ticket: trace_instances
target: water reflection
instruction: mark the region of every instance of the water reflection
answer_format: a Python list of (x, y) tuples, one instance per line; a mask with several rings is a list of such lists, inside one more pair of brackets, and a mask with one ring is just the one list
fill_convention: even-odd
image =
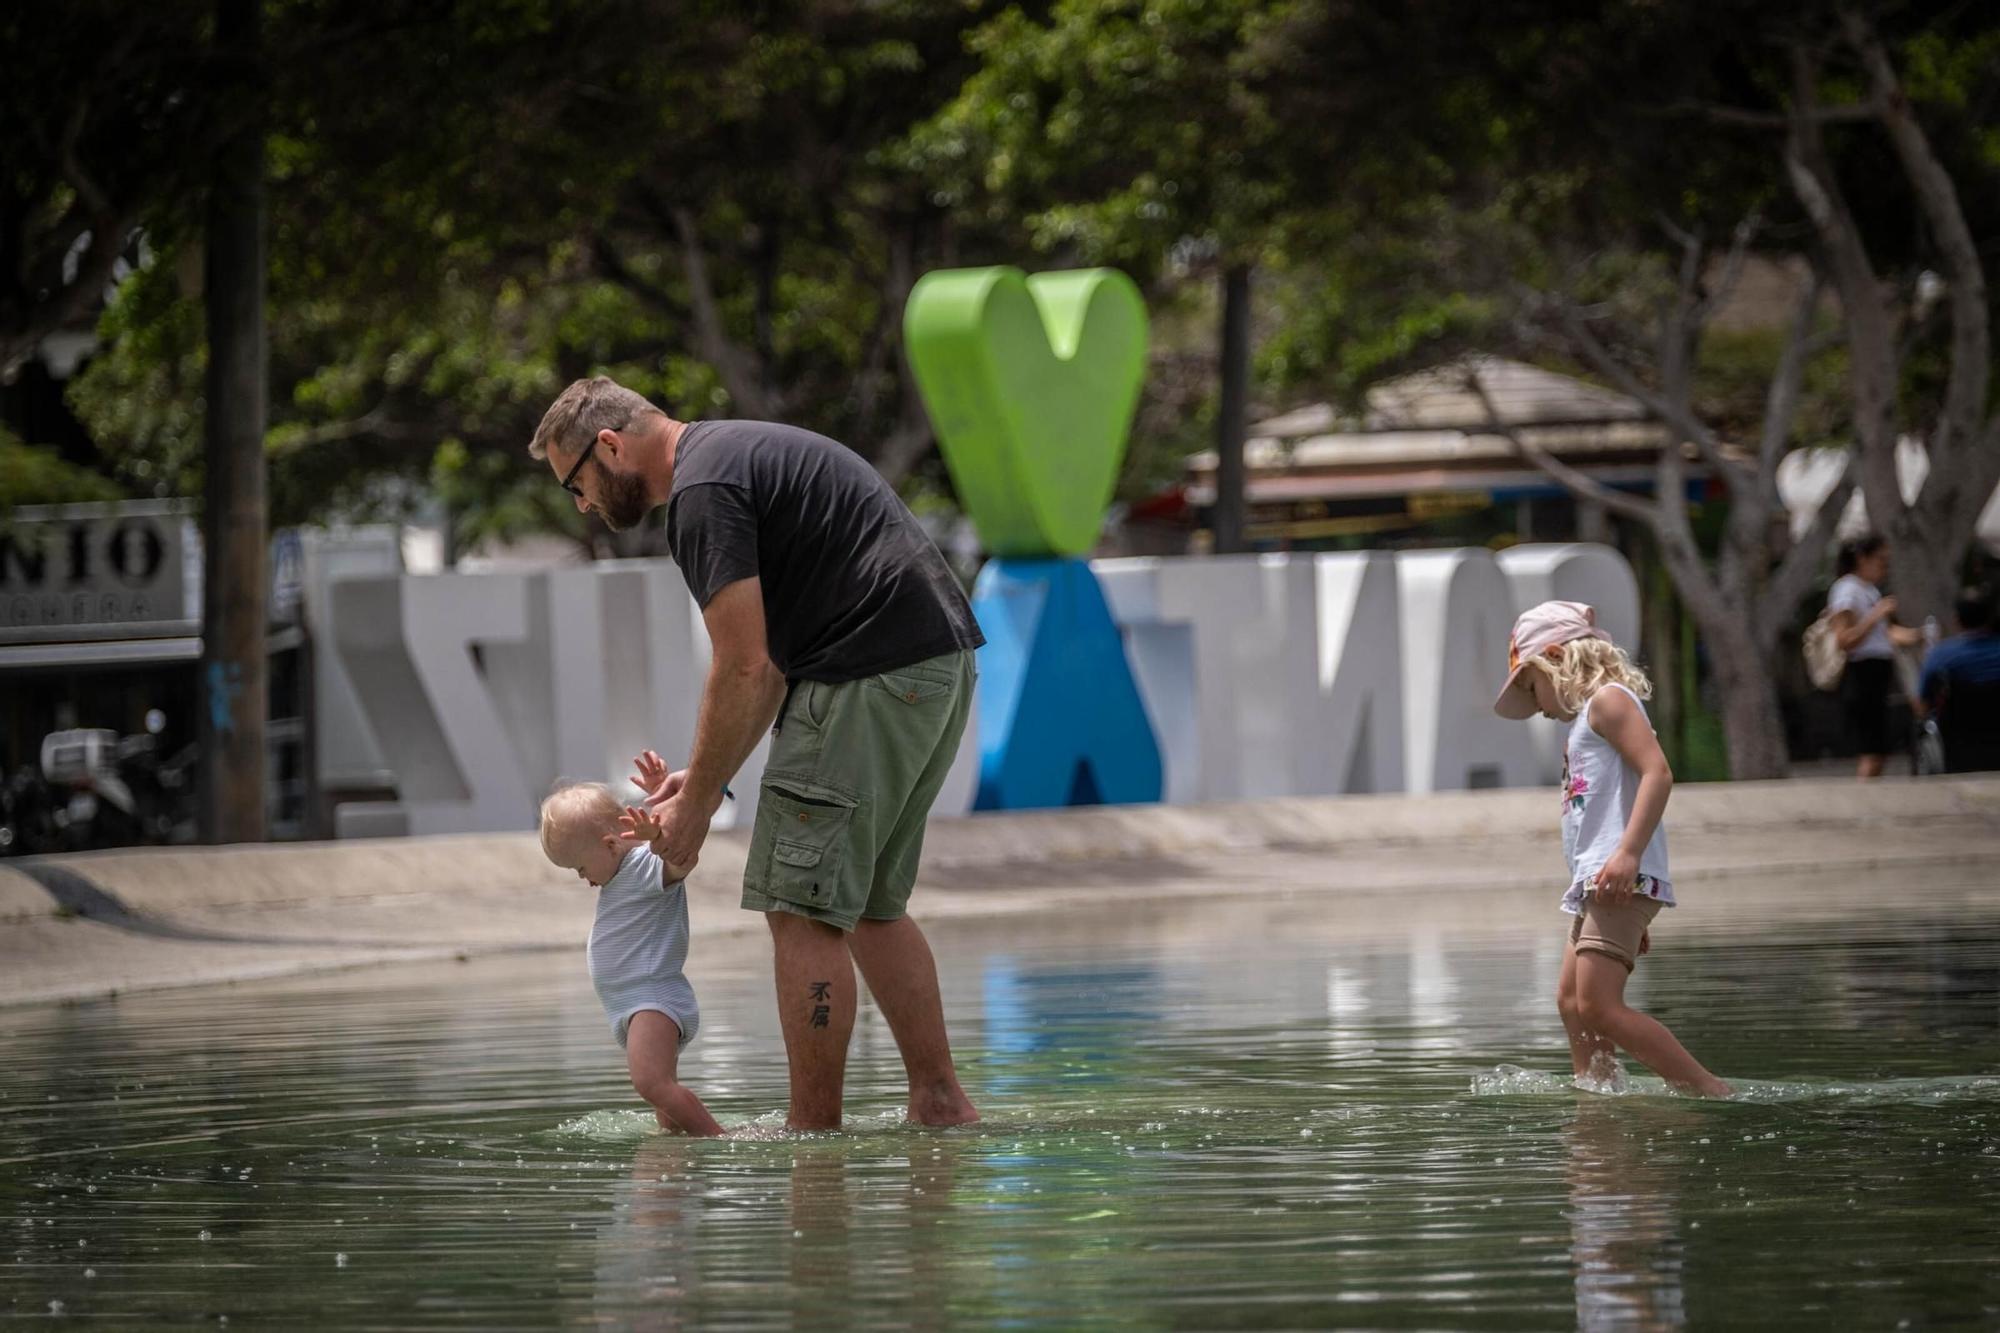
[(1653, 1136), (1671, 1119), (1687, 1120), (1656, 1108), (1636, 1108), (1619, 1099), (1584, 1097), (1563, 1130), (1568, 1157), (1569, 1218), (1578, 1328), (1589, 1330), (1627, 1329), (1658, 1330), (1683, 1328), (1687, 1323), (1682, 1246), (1676, 1215), (1676, 1192), (1671, 1173), (1655, 1163)]
[[(1727, 1317), (1764, 1326), (2000, 1320), (2000, 1078), (2000, 969), (2000, 908), (1801, 923), (1798, 897), (1756, 885), (1713, 930), (1692, 910), (1641, 970), (1648, 1000), (1759, 1096), (1731, 1105), (1575, 1093), (1549, 988), (1558, 947), (1543, 894), (1480, 918), (1312, 902), (1234, 903), (944, 928), (932, 933), (969, 1078), (988, 1122), (944, 1135), (900, 1126), (901, 1070), (891, 1041), (856, 1038), (852, 1132), (833, 1138), (694, 1143), (651, 1134), (616, 1061), (577, 959), (556, 955), (0, 1014), (0, 1315), (66, 1313), (135, 1322), (229, 1315), (234, 1323), (642, 1327), (1052, 1324), (1678, 1327)], [(767, 1131), (785, 1080), (763, 967), (701, 977), (710, 1024), (688, 1074), (726, 1123)], [(1532, 1072), (1470, 1094), (1472, 1075), (1506, 1062)]]
[(698, 1187), (690, 1177), (690, 1146), (684, 1138), (651, 1134), (634, 1150), (629, 1178), (614, 1189), (611, 1220), (597, 1229), (595, 1275), (591, 1304), (598, 1323), (667, 1331), (692, 1325), (687, 1306), (701, 1295), (700, 1269), (696, 1259), (701, 1207)]

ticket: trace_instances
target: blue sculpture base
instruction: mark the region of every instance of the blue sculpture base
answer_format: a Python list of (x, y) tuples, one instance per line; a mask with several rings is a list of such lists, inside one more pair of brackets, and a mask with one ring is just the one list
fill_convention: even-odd
[(997, 810), (1158, 801), (1163, 791), (1161, 756), (1120, 636), (1089, 563), (1072, 559), (995, 559), (984, 567), (975, 585), (972, 605), (988, 640), (979, 657), (978, 706), (981, 764), (974, 809)]

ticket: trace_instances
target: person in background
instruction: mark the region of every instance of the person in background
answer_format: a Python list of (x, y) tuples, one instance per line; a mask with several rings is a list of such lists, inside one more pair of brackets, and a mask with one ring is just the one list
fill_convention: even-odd
[(1838, 555), (1838, 577), (1829, 592), (1828, 602), (1838, 643), (1849, 659), (1841, 684), (1844, 716), (1859, 757), (1857, 775), (1864, 780), (1879, 777), (1892, 747), (1889, 699), (1895, 680), (1896, 648), (1914, 646), (1922, 641), (1922, 632), (1893, 623), (1896, 601), (1880, 591), (1890, 566), (1886, 539), (1872, 534), (1844, 543)]
[(1924, 661), (1918, 689), (1922, 703), (1937, 722), (1943, 742), (1948, 773), (2000, 770), (2000, 625), (2000, 613), (1992, 587), (1967, 588), (1958, 598), (1955, 613), (1961, 631), (1936, 645)]

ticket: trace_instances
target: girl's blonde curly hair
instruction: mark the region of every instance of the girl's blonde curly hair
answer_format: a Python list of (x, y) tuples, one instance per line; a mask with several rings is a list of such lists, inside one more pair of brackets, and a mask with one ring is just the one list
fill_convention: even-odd
[(1595, 693), (1610, 684), (1624, 685), (1642, 700), (1651, 699), (1653, 688), (1648, 675), (1616, 644), (1605, 639), (1579, 638), (1560, 645), (1555, 655), (1537, 654), (1527, 661), (1551, 677), (1558, 703), (1565, 714), (1578, 714)]

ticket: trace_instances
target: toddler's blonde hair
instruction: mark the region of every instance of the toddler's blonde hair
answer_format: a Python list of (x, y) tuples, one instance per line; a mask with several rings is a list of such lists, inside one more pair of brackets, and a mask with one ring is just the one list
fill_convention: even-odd
[(551, 862), (561, 864), (563, 852), (572, 848), (578, 835), (591, 836), (619, 832), (623, 809), (607, 785), (595, 781), (558, 784), (540, 806), (540, 837), (542, 849)]
[(1645, 672), (1616, 644), (1604, 639), (1580, 638), (1561, 644), (1559, 656), (1537, 654), (1527, 660), (1552, 679), (1558, 704), (1564, 713), (1577, 714), (1599, 689), (1612, 684), (1623, 685), (1644, 701), (1653, 695), (1652, 683)]

